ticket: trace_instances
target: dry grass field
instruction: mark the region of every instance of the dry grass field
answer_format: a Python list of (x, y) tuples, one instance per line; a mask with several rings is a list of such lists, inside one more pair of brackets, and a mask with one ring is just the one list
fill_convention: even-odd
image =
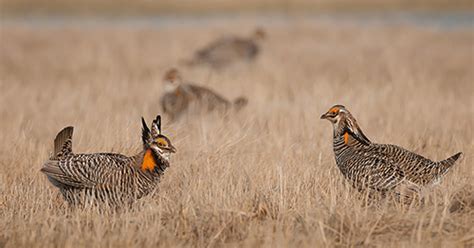
[[(297, 247), (349, 246), (380, 247), (472, 247), (474, 243), (474, 68), (474, 35), (472, 31), (440, 30), (416, 27), (368, 27), (299, 21), (266, 27), (269, 38), (264, 42), (262, 56), (252, 65), (242, 64), (217, 72), (204, 67), (188, 68), (180, 67), (187, 79), (209, 86), (231, 98), (244, 94), (250, 99), (249, 106), (241, 112), (226, 119), (211, 115), (171, 124), (165, 118), (163, 128), (178, 150), (157, 191), (139, 202), (131, 209), (113, 213), (90, 209), (70, 209), (64, 204), (57, 191), (39, 171), (52, 149), (54, 136), (63, 126), (75, 125), (73, 150), (78, 153), (101, 152), (118, 152), (131, 155), (140, 150), (140, 116), (150, 120), (160, 112), (161, 77), (164, 72), (210, 40), (225, 33), (248, 34), (254, 27), (250, 21), (236, 21), (227, 25), (162, 27), (104, 26), (35, 26), (7, 24), (1, 26), (0, 65), (0, 247), (179, 247), (183, 246), (210, 247), (226, 246)], [(459, 151), (465, 154), (440, 184), (428, 189), (424, 205), (404, 206), (392, 200), (369, 204), (345, 182), (335, 164), (332, 148), (332, 126), (318, 117), (335, 103), (343, 104), (350, 109), (369, 138), (376, 142), (397, 144), (435, 160), (443, 159)]]

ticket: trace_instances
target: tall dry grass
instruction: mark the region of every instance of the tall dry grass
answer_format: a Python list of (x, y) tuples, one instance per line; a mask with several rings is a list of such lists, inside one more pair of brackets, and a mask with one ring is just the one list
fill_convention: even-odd
[[(174, 125), (164, 120), (164, 133), (170, 136), (178, 150), (156, 193), (138, 202), (134, 208), (117, 213), (102, 213), (96, 209), (67, 209), (56, 190), (38, 170), (51, 151), (54, 136), (65, 125), (75, 125), (74, 151), (82, 153), (105, 151), (132, 154), (140, 150), (140, 116), (150, 119), (160, 112), (161, 77), (164, 71), (213, 38), (227, 31), (221, 26), (210, 28), (139, 28), (108, 26), (86, 27), (32, 27), (10, 24), (1, 26), (0, 63), (0, 192), (0, 247), (65, 247), (194, 246), (201, 247), (230, 246), (297, 247), (350, 246), (407, 247), (468, 247), (473, 245), (474, 231), (473, 119), (474, 113), (473, 32), (431, 30), (408, 27), (392, 28), (345, 26), (297, 22), (268, 27), (269, 39), (264, 42), (262, 56), (252, 65), (237, 65), (220, 73), (204, 68), (183, 69), (186, 78), (212, 87), (231, 99), (244, 93), (251, 101), (244, 111), (224, 121), (214, 116), (200, 117)], [(440, 184), (428, 190), (424, 206), (405, 207), (390, 200), (369, 205), (345, 183), (335, 164), (331, 144), (331, 125), (318, 117), (335, 103), (344, 104), (353, 112), (365, 132), (375, 142), (397, 144), (433, 159), (443, 159), (461, 150), (465, 156)], [(245, 22), (226, 25), (232, 32), (245, 34), (254, 27)]]

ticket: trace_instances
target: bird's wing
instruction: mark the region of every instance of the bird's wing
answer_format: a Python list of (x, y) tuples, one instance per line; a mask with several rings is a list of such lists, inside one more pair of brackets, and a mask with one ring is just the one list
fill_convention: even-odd
[(219, 50), (223, 48), (227, 47), (233, 43), (236, 39), (235, 37), (229, 36), (227, 37), (223, 37), (216, 40), (212, 42), (206, 46), (201, 49), (199, 49), (196, 53), (198, 56), (205, 57), (207, 56), (214, 51)]
[(212, 43), (208, 46), (196, 52), (196, 58), (199, 60), (208, 62), (217, 66), (222, 66), (229, 63), (237, 57), (240, 57), (240, 53), (238, 47), (239, 46), (236, 38), (229, 37), (229, 38), (220, 39)]
[(117, 154), (80, 154), (76, 155), (73, 155), (60, 160), (48, 160), (44, 165), (41, 171), (46, 174), (53, 183), (56, 186), (60, 185), (79, 188), (90, 188), (96, 185), (104, 182), (111, 176), (117, 173), (125, 167), (130, 162), (128, 157)]
[(191, 84), (189, 85), (188, 85), (192, 90), (194, 92), (198, 95), (199, 95), (199, 98), (212, 98), (216, 101), (225, 104), (230, 104), (230, 102), (222, 96), (213, 90), (208, 88), (196, 85)]
[(406, 176), (404, 172), (399, 165), (394, 162), (390, 157), (384, 156), (384, 154), (378, 153), (376, 149), (369, 149), (366, 147), (359, 148), (355, 148), (354, 151), (361, 159), (362, 157), (361, 163), (366, 165), (364, 169), (365, 170), (366, 180), (368, 180), (368, 186), (373, 189), (380, 190), (390, 190), (395, 188), (405, 180)]
[(378, 144), (377, 149), (378, 153), (382, 154), (391, 160), (391, 161), (402, 169), (406, 175), (408, 179), (414, 183), (423, 185), (433, 180), (434, 175), (432, 175), (432, 171), (436, 163), (431, 160), (424, 157), (413, 152), (407, 150), (401, 147), (395, 145), (385, 144)]
[(45, 173), (48, 177), (48, 178), (55, 186), (60, 188), (67, 187), (82, 188), (87, 187), (91, 187), (94, 185), (83, 181), (79, 180), (73, 176), (72, 176), (65, 172), (61, 168), (61, 162), (57, 160), (47, 160), (41, 169), (41, 172)]

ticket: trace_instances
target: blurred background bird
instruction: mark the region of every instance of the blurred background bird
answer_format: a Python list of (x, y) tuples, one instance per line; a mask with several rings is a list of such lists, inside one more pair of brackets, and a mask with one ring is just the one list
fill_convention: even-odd
[(212, 112), (217, 112), (222, 115), (227, 114), (230, 110), (238, 111), (248, 104), (248, 99), (243, 96), (238, 97), (232, 101), (227, 99), (213, 90), (209, 88), (192, 83), (183, 81), (181, 74), (177, 69), (172, 68), (166, 72), (163, 78), (164, 88), (164, 92), (161, 98), (161, 102), (163, 113), (167, 115), (172, 121), (177, 120), (186, 114), (197, 115)]
[(185, 64), (190, 66), (199, 65), (208, 65), (215, 69), (221, 69), (237, 62), (252, 62), (261, 52), (261, 43), (266, 37), (266, 32), (261, 28), (257, 28), (250, 37), (243, 37), (227, 35), (209, 43), (208, 45), (196, 51), (192, 59), (183, 62)]

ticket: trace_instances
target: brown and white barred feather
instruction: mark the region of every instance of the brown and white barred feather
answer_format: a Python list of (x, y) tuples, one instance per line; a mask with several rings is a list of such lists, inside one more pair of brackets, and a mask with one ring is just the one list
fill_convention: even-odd
[(354, 187), (360, 190), (366, 189), (370, 189), (382, 192), (390, 191), (403, 184), (413, 189), (433, 184), (440, 180), (455, 163), (457, 159), (461, 156), (460, 152), (443, 161), (435, 162), (398, 146), (387, 144), (379, 144), (373, 143), (367, 138), (358, 125), (356, 120), (348, 110), (343, 105), (335, 105), (328, 112), (321, 116), (322, 119), (327, 119), (333, 123), (333, 147), (335, 155), (336, 163), (344, 177), (350, 181)]
[(118, 206), (130, 203), (150, 193), (156, 186), (159, 182), (159, 179), (169, 165), (168, 161), (161, 161), (157, 173), (152, 173), (138, 169), (136, 165), (140, 164), (140, 159), (141, 155), (130, 157), (118, 154), (97, 153), (99, 154), (78, 154), (67, 156), (59, 160), (50, 160), (46, 162), (42, 171), (47, 174), (53, 185), (58, 186), (65, 199), (74, 205), (80, 204), (87, 199), (93, 198), (102, 202), (106, 202), (114, 206)]
[(72, 205), (81, 205), (91, 202), (99, 204), (107, 204), (118, 207), (123, 205), (130, 204), (148, 194), (156, 188), (160, 178), (169, 165), (169, 160), (154, 149), (155, 142), (165, 142), (174, 153), (174, 148), (166, 137), (161, 135), (160, 116), (153, 121), (151, 131), (143, 121), (143, 132), (144, 150), (135, 156), (130, 157), (119, 154), (106, 153), (84, 154), (73, 154), (71, 149), (72, 145), (72, 127), (65, 128), (58, 134), (55, 140), (55, 154), (45, 162), (41, 171), (46, 174), (50, 182), (59, 189), (66, 201)]
[(405, 179), (405, 175), (401, 168), (388, 158), (381, 157), (367, 150), (367, 145), (362, 143), (349, 134), (334, 136), (333, 143), (333, 147), (337, 165), (344, 177), (348, 179), (356, 189), (361, 190), (361, 191), (367, 188), (381, 192), (386, 192), (393, 189)]

